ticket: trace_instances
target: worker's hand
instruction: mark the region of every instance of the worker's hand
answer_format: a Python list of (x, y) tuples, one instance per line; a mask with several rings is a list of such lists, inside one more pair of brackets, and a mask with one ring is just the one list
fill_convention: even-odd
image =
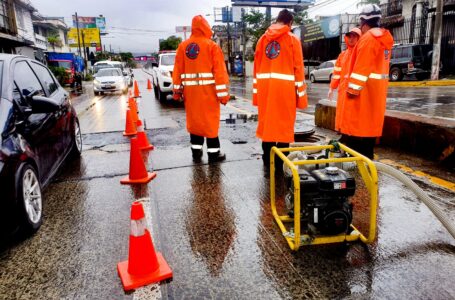
[(220, 101), (221, 104), (226, 105), (228, 102), (230, 98), (230, 96), (228, 96), (221, 98)]
[(328, 100), (332, 101), (333, 99), (333, 89), (331, 88), (329, 88), (328, 95), (327, 94)]
[(348, 98), (351, 99), (355, 99), (357, 96), (358, 98), (358, 94), (356, 94), (352, 92), (350, 92), (349, 89), (346, 93)]
[(174, 92), (173, 95), (173, 99), (177, 101), (181, 101), (182, 99), (182, 93), (180, 92)]

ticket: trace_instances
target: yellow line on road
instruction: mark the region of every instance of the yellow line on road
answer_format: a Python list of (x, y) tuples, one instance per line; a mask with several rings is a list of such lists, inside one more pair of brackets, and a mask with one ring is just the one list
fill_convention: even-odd
[(393, 82), (389, 82), (389, 86), (392, 87), (417, 87), (438, 86), (455, 86), (455, 80), (438, 80), (434, 81), (417, 81)]
[(380, 162), (396, 167), (402, 171), (409, 174), (413, 175), (417, 177), (424, 178), (428, 179), (430, 182), (438, 186), (455, 192), (455, 183), (433, 176), (421, 171), (418, 171), (389, 159), (381, 159)]

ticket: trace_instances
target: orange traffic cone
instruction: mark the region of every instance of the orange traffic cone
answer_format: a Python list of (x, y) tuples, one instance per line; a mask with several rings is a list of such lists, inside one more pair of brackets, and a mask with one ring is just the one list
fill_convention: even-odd
[(132, 115), (133, 121), (136, 124), (138, 120), (138, 112), (137, 103), (135, 99), (131, 97), (131, 98), (128, 99), (128, 105)]
[(127, 109), (126, 114), (126, 119), (125, 130), (123, 133), (124, 136), (129, 136), (136, 135), (137, 133), (136, 124), (133, 118), (132, 113), (130, 109)]
[(144, 133), (144, 128), (141, 120), (138, 120), (137, 123), (137, 138), (139, 142), (139, 149), (144, 150), (153, 150), (154, 148), (155, 147), (151, 144), (150, 144), (148, 140), (145, 131)]
[(144, 162), (141, 155), (141, 151), (139, 148), (139, 144), (138, 139), (135, 137), (130, 139), (130, 143), (131, 147), (130, 152), (130, 160), (129, 175), (121, 180), (121, 184), (144, 184), (149, 182), (156, 177), (156, 173), (152, 172), (153, 173), (147, 172)]
[(147, 88), (148, 90), (152, 90), (152, 87), (150, 79), (148, 79), (147, 82)]
[(135, 79), (134, 84), (134, 98), (136, 98), (140, 97), (140, 94), (137, 82)]
[(125, 291), (131, 290), (146, 285), (159, 282), (173, 277), (172, 271), (164, 258), (160, 252), (155, 252), (153, 242), (150, 234), (146, 227), (146, 220), (143, 207), (141, 203), (136, 201), (132, 203), (131, 212), (131, 227), (129, 245), (129, 255), (128, 260), (118, 263), (117, 269)]

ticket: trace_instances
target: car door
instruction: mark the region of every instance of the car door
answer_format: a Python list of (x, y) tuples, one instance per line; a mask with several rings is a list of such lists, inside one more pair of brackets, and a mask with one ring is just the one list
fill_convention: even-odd
[(333, 73), (334, 66), (333, 62), (328, 62), (327, 61), (326, 66), (324, 77), (323, 79), (329, 81), (332, 73)]
[(324, 78), (324, 74), (327, 63), (326, 62), (322, 63), (319, 67), (319, 69), (315, 72), (316, 74), (316, 80), (323, 80)]
[(56, 149), (58, 149), (58, 163), (62, 160), (70, 149), (72, 142), (72, 130), (73, 132), (71, 110), (68, 94), (58, 83), (47, 68), (41, 64), (32, 61), (30, 63), (39, 80), (44, 88), (47, 97), (52, 99), (60, 105), (60, 109), (54, 113), (57, 123), (57, 127), (55, 130), (59, 131), (58, 133), (59, 137), (55, 145)]
[[(41, 182), (45, 182), (48, 178), (50, 173), (56, 162), (58, 157), (57, 153), (58, 149), (56, 143), (59, 131), (56, 125), (56, 119), (53, 113), (31, 113), (20, 117), (23, 119), (17, 121), (17, 132), (27, 141), (36, 157), (36, 161)], [(14, 65), (13, 74), (14, 83), (13, 96), (15, 100), (23, 109), (27, 108), (31, 109), (32, 105), (26, 97), (33, 91), (36, 91), (36, 95), (41, 96), (47, 96), (42, 85), (26, 60), (17, 60)]]

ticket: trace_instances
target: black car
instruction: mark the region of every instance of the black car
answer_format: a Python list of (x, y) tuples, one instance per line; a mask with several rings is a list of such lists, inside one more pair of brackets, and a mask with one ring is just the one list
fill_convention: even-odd
[(70, 102), (68, 94), (60, 85), (48, 68), (38, 62), (23, 56), (6, 54), (0, 54), (0, 192), (0, 237), (8, 236), (20, 229), (29, 232), (37, 231), (42, 222), (42, 209), (43, 199), (41, 189), (47, 185), (62, 163), (69, 154), (80, 156), (82, 149), (82, 137), (76, 113)]
[(409, 76), (414, 75), (419, 81), (429, 77), (431, 70), (433, 49), (432, 45), (422, 44), (415, 45), (411, 44), (409, 45), (395, 45), (392, 49), (392, 55), (390, 63), (390, 81), (401, 81), (405, 74)]

